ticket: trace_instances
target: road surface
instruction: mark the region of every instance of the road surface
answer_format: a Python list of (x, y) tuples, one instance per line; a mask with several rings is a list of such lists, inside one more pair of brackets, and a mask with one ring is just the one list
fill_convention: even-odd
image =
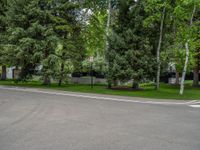
[[(141, 99), (133, 98), (123, 98), (119, 97), (105, 96), (86, 94), (81, 95), (75, 93), (71, 94), (66, 92), (41, 91), (33, 89), (27, 91), (20, 88), (4, 88), (0, 87), (0, 150), (200, 150), (200, 108), (196, 107), (191, 107), (195, 101), (187, 102), (176, 102), (170, 101), (162, 104), (162, 101), (155, 103)], [(196, 102), (194, 105), (198, 106)]]

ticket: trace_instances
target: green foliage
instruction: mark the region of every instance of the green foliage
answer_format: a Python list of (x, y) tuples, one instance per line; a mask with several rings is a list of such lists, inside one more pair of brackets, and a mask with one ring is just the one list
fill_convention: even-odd
[[(102, 57), (96, 57), (95, 56), (94, 61), (92, 65), (93, 65), (93, 69), (94, 71), (103, 75), (104, 74), (106, 74), (107, 70), (107, 65), (104, 58)], [(90, 71), (91, 67), (91, 62), (87, 59), (85, 60), (84, 60), (82, 64), (83, 68), (83, 72), (90, 72), (91, 70)]]
[[(21, 79), (25, 79), (29, 77), (34, 73), (37, 67), (42, 65), (42, 74), (44, 79), (57, 78), (61, 78), (67, 72), (72, 71), (73, 66), (80, 66), (80, 62), (83, 58), (84, 54), (82, 39), (80, 35), (81, 29), (81, 24), (77, 21), (78, 15), (78, 5), (69, 1), (57, 0), (59, 1), (47, 0), (8, 0), (8, 5), (7, 10), (5, 14), (5, 22), (9, 25), (7, 26), (6, 35), (2, 38), (6, 42), (2, 45), (3, 49), (1, 52), (5, 54), (4, 61), (6, 58), (8, 65), (16, 66), (21, 68)], [(58, 48), (61, 44), (61, 48)]]
[[(195, 65), (199, 65), (200, 59), (200, 5), (199, 0), (140, 0), (136, 1), (132, 0), (111, 0), (111, 28), (107, 31), (106, 25), (108, 17), (108, 0), (46, 0), (0, 0), (0, 65), (15, 66), (22, 69), (21, 79), (26, 79), (36, 72), (38, 68), (42, 67), (41, 74), (45, 82), (52, 78), (58, 81), (60, 84), (68, 79), (68, 74), (74, 72), (89, 71), (90, 65), (87, 57), (94, 56), (94, 61), (93, 66), (95, 71), (103, 74), (107, 74), (108, 80), (114, 83), (120, 82), (121, 83), (131, 80), (138, 83), (147, 80), (153, 80), (155, 75), (156, 65), (155, 61), (157, 45), (158, 45), (160, 21), (164, 7), (166, 11), (164, 22), (163, 40), (161, 50), (161, 58), (162, 72), (167, 71), (169, 64), (173, 64), (180, 73), (183, 69), (186, 55), (185, 52), (185, 44), (188, 40), (190, 52), (188, 72), (191, 72)], [(194, 5), (196, 8), (192, 25), (190, 19)], [(109, 44), (108, 52), (106, 42), (109, 38)], [(109, 33), (109, 37), (105, 36)]]
[(153, 73), (155, 63), (152, 53), (152, 49), (147, 33), (148, 31), (143, 28), (143, 20), (145, 19), (146, 15), (144, 11), (144, 3), (140, 1), (136, 2), (129, 0), (127, 1), (121, 1), (120, 5), (118, 6), (119, 12), (117, 19), (116, 25), (113, 26), (113, 31), (110, 38), (110, 46), (108, 56), (110, 67), (109, 69), (108, 80), (112, 80), (114, 81), (118, 80), (124, 82), (132, 79), (137, 83), (143, 80), (151, 78)]
[(6, 36), (5, 38), (7, 41), (4, 46), (4, 51), (8, 56), (8, 60), (9, 64), (13, 66), (17, 66), (21, 68), (21, 78), (24, 79), (34, 72), (36, 66), (38, 66), (43, 55), (43, 51), (47, 45), (47, 41), (52, 43), (48, 45), (54, 45), (53, 43), (56, 38), (53, 34), (53, 30), (51, 26), (47, 28), (44, 22), (44, 18), (46, 18), (47, 12), (42, 11), (39, 7), (37, 0), (36, 1), (18, 0), (14, 1), (12, 0), (8, 0), (8, 10), (6, 13), (6, 20), (8, 24)]
[(83, 60), (85, 53), (83, 45), (83, 41), (81, 35), (81, 24), (78, 20), (79, 11), (79, 5), (75, 3), (68, 1), (59, 0), (52, 4), (54, 6), (50, 17), (53, 23), (53, 27), (56, 34), (59, 39), (59, 41), (57, 44), (57, 48), (55, 49), (56, 61), (56, 66), (53, 74), (54, 78), (58, 79), (60, 83), (67, 78), (67, 75), (73, 71), (75, 69), (76, 71), (80, 70), (81, 66), (81, 61)]
[[(197, 45), (198, 37), (199, 19), (197, 18), (194, 22), (192, 26), (191, 25), (191, 17), (194, 6), (195, 4), (197, 7), (197, 11), (199, 8), (198, 3), (194, 1), (190, 1), (185, 0), (181, 1), (176, 1), (174, 9), (172, 9), (173, 23), (173, 30), (171, 30), (171, 35), (170, 35), (173, 39), (170, 44), (166, 50), (165, 58), (167, 57), (169, 58), (162, 60), (165, 61), (174, 62), (177, 72), (181, 73), (183, 69), (185, 60), (185, 44), (188, 40), (189, 44), (190, 52), (188, 68), (190, 68), (186, 71), (190, 72), (195, 64), (195, 59), (194, 61), (195, 56), (198, 52), (196, 54)], [(198, 17), (198, 16), (194, 15), (197, 17)]]
[(106, 70), (105, 52), (106, 46), (106, 25), (108, 13), (107, 14), (107, 9), (108, 1), (106, 0), (100, 0), (98, 1), (86, 1), (84, 6), (85, 14), (83, 14), (84, 26), (82, 33), (82, 35), (85, 40), (84, 44), (86, 51), (86, 59), (83, 61), (82, 66), (82, 70), (88, 72), (90, 71), (90, 63), (88, 59), (89, 57), (93, 56), (94, 60), (93, 67), (96, 72), (103, 74), (105, 74)]
[(3, 50), (3, 47), (5, 46), (3, 46), (5, 42), (4, 39), (6, 28), (5, 11), (6, 13), (7, 1), (5, 0), (0, 0), (0, 57), (1, 55), (0, 60), (0, 65), (5, 64), (6, 62), (6, 56)]
[(95, 12), (94, 11), (89, 20), (89, 24), (87, 25), (86, 29), (83, 34), (85, 40), (85, 47), (87, 50), (87, 55), (90, 56), (104, 56), (105, 46), (106, 35), (105, 31), (106, 27), (106, 20), (107, 16), (105, 12), (105, 11), (100, 12), (98, 11)]

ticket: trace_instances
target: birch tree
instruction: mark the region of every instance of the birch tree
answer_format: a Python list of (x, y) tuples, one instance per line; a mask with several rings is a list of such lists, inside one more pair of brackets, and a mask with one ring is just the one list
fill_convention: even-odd
[(158, 90), (160, 86), (160, 70), (161, 66), (160, 61), (160, 53), (161, 47), (163, 36), (163, 30), (165, 15), (166, 11), (166, 7), (164, 6), (162, 13), (161, 21), (160, 25), (160, 29), (159, 38), (157, 50), (157, 57), (156, 55), (157, 59), (157, 68), (156, 83), (156, 89)]
[(108, 39), (110, 26), (111, 14), (111, 0), (108, 0), (108, 12), (107, 19), (106, 32), (106, 38), (107, 36), (106, 41), (106, 51), (108, 51), (109, 45)]
[[(164, 31), (164, 23), (166, 15), (166, 9), (168, 5), (168, 1), (167, 0), (163, 1), (162, 0), (158, 0), (156, 1), (148, 1), (145, 9), (149, 16), (145, 19), (145, 22), (146, 26), (151, 26), (153, 24), (159, 24), (159, 30), (156, 31), (160, 34), (158, 34), (158, 39), (156, 51), (157, 68), (156, 71), (156, 89), (158, 90), (160, 86), (160, 81), (161, 63), (160, 56), (163, 40), (164, 34), (163, 29)], [(157, 34), (153, 35), (156, 36)]]
[[(189, 61), (190, 50), (189, 47), (189, 39), (190, 38), (186, 39), (185, 48), (186, 57), (185, 58), (185, 62), (182, 74), (180, 89), (180, 95), (183, 95), (184, 91), (185, 75), (186, 77), (188, 63)], [(196, 11), (196, 4), (194, 3), (193, 9), (191, 14), (189, 28), (190, 29), (193, 24), (193, 18)]]
[[(111, 13), (111, 0), (108, 0), (108, 13), (107, 18), (106, 33), (106, 44), (105, 42), (106, 46), (106, 53), (104, 54), (108, 54), (109, 45), (109, 41), (108, 40), (110, 27)], [(108, 77), (108, 88), (111, 88), (111, 82)], [(107, 61), (108, 65), (108, 73), (109, 75), (110, 67), (109, 60)]]

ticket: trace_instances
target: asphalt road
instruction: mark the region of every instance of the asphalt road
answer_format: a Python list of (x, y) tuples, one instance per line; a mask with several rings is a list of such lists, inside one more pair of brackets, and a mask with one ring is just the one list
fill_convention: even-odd
[(200, 150), (200, 108), (194, 108), (187, 105), (173, 105), (173, 103), (168, 105), (145, 103), (138, 103), (126, 101), (115, 101), (98, 98), (99, 99), (94, 98), (45, 93), (35, 91), (31, 92), (10, 90), (0, 88), (0, 150)]

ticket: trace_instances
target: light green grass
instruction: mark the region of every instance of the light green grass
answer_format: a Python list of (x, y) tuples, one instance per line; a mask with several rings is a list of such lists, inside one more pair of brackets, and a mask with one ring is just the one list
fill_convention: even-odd
[(191, 82), (185, 82), (187, 83), (185, 89), (184, 95), (180, 96), (179, 93), (179, 86), (174, 86), (166, 84), (161, 84), (160, 90), (156, 91), (154, 86), (150, 85), (141, 85), (144, 90), (140, 91), (124, 91), (107, 89), (106, 85), (95, 85), (93, 89), (91, 89), (90, 85), (71, 84), (67, 84), (60, 86), (62, 87), (57, 86), (57, 84), (53, 83), (53, 84), (49, 86), (45, 86), (40, 83), (42, 82), (36, 81), (23, 82), (15, 83), (14, 81), (8, 80), (6, 81), (0, 81), (0, 85), (29, 87), (40, 88), (51, 89), (67, 91), (79, 92), (90, 93), (104, 94), (115, 95), (125, 96), (138, 97), (152, 98), (161, 99), (167, 99), (186, 100), (200, 100), (200, 88), (194, 88), (190, 86)]

